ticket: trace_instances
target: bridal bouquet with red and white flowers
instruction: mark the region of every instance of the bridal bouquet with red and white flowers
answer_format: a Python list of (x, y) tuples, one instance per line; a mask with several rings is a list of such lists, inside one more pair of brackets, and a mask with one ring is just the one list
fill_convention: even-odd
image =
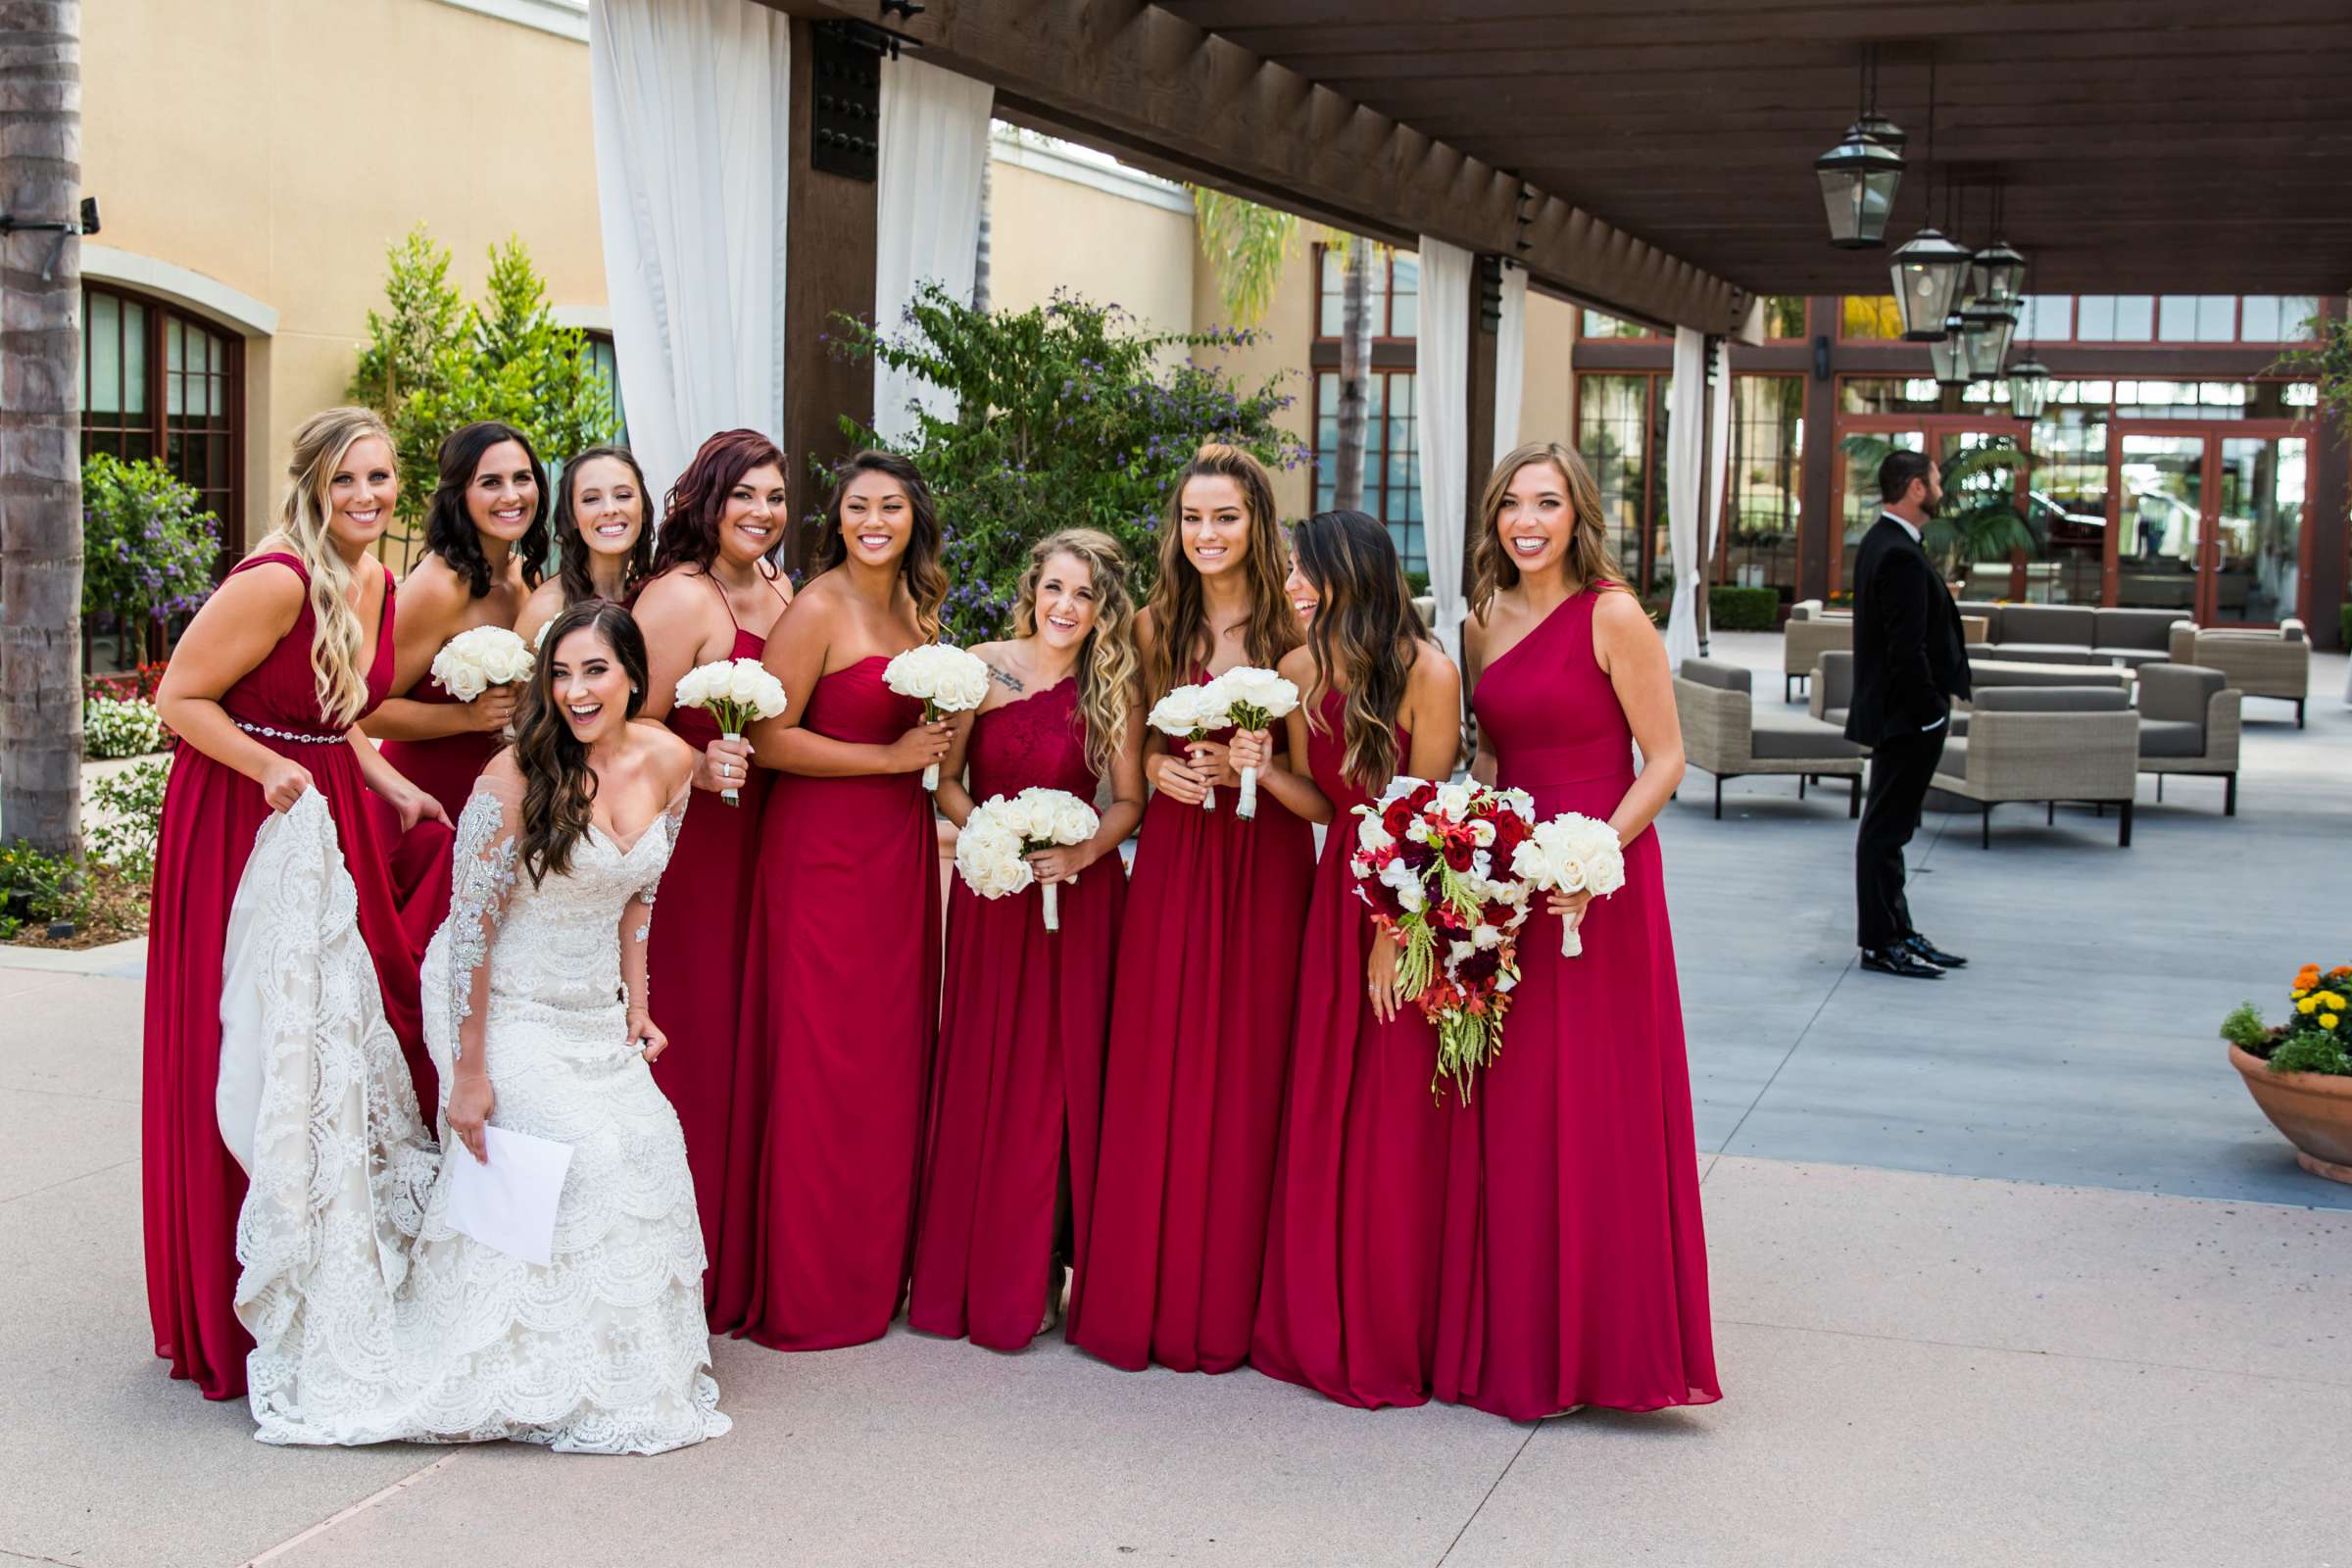
[[(978, 708), (987, 696), (990, 677), (987, 663), (965, 650), (942, 643), (909, 648), (888, 661), (883, 677), (889, 691), (923, 700), (925, 722), (935, 722), (944, 712), (960, 712)], [(940, 766), (934, 762), (923, 771), (922, 786), (926, 791), (937, 790)]]
[(1396, 990), (1399, 998), (1414, 1000), (1440, 1034), (1433, 1089), (1450, 1078), (1465, 1103), (1471, 1097), (1471, 1073), (1493, 1063), (1499, 1051), (1503, 1021), (1518, 978), (1515, 938), (1529, 911), (1530, 886), (1511, 871), (1515, 852), (1532, 832), (1533, 800), (1524, 792), (1397, 776), (1377, 802), (1357, 808), (1356, 846), (1349, 862), (1357, 891), (1372, 910), (1375, 923), (1400, 945)]
[[(779, 679), (754, 659), (716, 661), (694, 667), (677, 683), (674, 700), (675, 707), (708, 709), (726, 739), (739, 742), (749, 723), (782, 715), (788, 705), (786, 691)], [(731, 806), (739, 805), (739, 791), (730, 785), (720, 791), (721, 799)]]
[[(968, 887), (980, 898), (995, 899), (1016, 894), (1035, 882), (1034, 870), (1025, 857), (1041, 851), (1086, 843), (1096, 834), (1101, 822), (1093, 808), (1069, 792), (1031, 787), (1010, 798), (995, 796), (975, 807), (957, 836), (955, 864)], [(1043, 888), (1044, 920), (1047, 931), (1058, 931), (1057, 884), (1049, 882)], [(1074, 884), (1078, 878), (1074, 872), (1066, 880)]]
[[(1621, 889), (1626, 879), (1620, 835), (1606, 822), (1581, 813), (1566, 812), (1536, 824), (1531, 835), (1512, 852), (1512, 872), (1537, 888), (1563, 895), (1586, 894), (1601, 898)], [(1564, 921), (1561, 945), (1562, 956), (1581, 956), (1583, 947), (1577, 923)]]

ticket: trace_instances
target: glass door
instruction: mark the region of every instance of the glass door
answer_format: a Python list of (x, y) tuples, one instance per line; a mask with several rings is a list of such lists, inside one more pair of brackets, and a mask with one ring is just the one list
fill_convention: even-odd
[(2109, 559), (2115, 581), (2114, 604), (2126, 608), (2199, 611), (2200, 548), (2210, 435), (2124, 431), (2119, 434), (2115, 493), (2117, 525), (2109, 542)]
[(2207, 597), (2198, 618), (2205, 624), (2274, 625), (2297, 612), (2300, 602), (2300, 557), (2306, 483), (2307, 442), (2301, 437), (2220, 436), (2218, 505), (2208, 552)]

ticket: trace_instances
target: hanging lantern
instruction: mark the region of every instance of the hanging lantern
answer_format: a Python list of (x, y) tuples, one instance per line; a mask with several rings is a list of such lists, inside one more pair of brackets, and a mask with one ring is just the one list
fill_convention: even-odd
[(1980, 299), (1964, 307), (1960, 314), (1965, 332), (1970, 340), (1970, 365), (1979, 376), (1996, 376), (2006, 360), (2019, 320), (2018, 308), (2014, 303), (1996, 303)]
[(1841, 249), (1882, 248), (1886, 232), (1905, 165), (1900, 152), (1865, 132), (1863, 122), (1855, 123), (1839, 144), (1814, 161), (1834, 247)]
[(2008, 386), (2011, 411), (2017, 417), (2031, 421), (2040, 418), (2047, 403), (2051, 374), (2030, 347), (2025, 356), (2008, 370)]
[(1933, 376), (1938, 384), (1948, 388), (1965, 388), (1975, 379), (1971, 359), (1972, 339), (1960, 315), (1955, 312), (1946, 317), (1942, 332), (1929, 347)]
[(1849, 131), (1849, 135), (1858, 132), (1900, 156), (1908, 140), (1907, 134), (1893, 122), (1874, 109), (1864, 115)]
[(1989, 303), (2012, 302), (2021, 297), (2026, 259), (2004, 241), (1996, 240), (1993, 244), (1975, 253), (1972, 261), (1970, 293), (1979, 301)]
[(1943, 321), (1955, 312), (1974, 258), (1971, 252), (1945, 238), (1937, 229), (1924, 227), (1893, 255), (1890, 270), (1905, 341), (1932, 342), (1943, 335)]

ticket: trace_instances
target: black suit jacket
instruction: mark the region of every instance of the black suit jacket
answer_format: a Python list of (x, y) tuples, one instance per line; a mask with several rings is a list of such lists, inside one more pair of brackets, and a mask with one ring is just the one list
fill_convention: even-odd
[(1866, 746), (1917, 733), (1949, 714), (1951, 702), (1970, 695), (1970, 670), (1957, 605), (1922, 547), (1896, 518), (1883, 514), (1860, 544), (1855, 567), (1854, 687), (1844, 732), (1847, 739)]

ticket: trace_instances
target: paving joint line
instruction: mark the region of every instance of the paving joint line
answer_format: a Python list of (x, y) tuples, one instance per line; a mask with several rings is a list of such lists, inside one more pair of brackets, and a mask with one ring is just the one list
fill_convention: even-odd
[(1714, 1152), (1707, 1171), (1711, 1174), (1714, 1162), (1730, 1152), (1738, 1134), (1799, 1048), (1847, 977), (1853, 973), (1858, 958), (1849, 956), (1797, 1035), (1735, 1125)]
[(1508, 1474), (1544, 1424), (1540, 1421), (1531, 1425), (1526, 1436), (1450, 1541), (1433, 1568), (1442, 1568)]
[(0, 1094), (23, 1094), (39, 1095), (57, 1098), (69, 1098), (120, 1104), (140, 1104), (141, 1101), (135, 1097), (113, 1096), (84, 1092), (49, 1089), (26, 1085), (0, 1083)]
[(2070, 1360), (2225, 1377), (2240, 1377), (2317, 1388), (2352, 1388), (2352, 1379), (2335, 1379), (2170, 1362), (2085, 1351), (2011, 1347), (1826, 1327), (1715, 1316), (1716, 1324), (1966, 1350), (1985, 1353)]
[(0, 1199), (0, 1206), (41, 1195), (120, 1168), (124, 1165), (138, 1164), (140, 1156), (133, 1155), (97, 1168), (23, 1193)]
[(59, 1565), (59, 1568), (89, 1568), (87, 1561), (78, 1562), (41, 1554), (17, 1551), (12, 1548), (0, 1547), (0, 1556), (20, 1561)]
[(246, 1560), (239, 1568), (261, 1568), (376, 1505), (387, 1501), (456, 1463), (463, 1451), (443, 1454), (422, 1467), (284, 1541)]

